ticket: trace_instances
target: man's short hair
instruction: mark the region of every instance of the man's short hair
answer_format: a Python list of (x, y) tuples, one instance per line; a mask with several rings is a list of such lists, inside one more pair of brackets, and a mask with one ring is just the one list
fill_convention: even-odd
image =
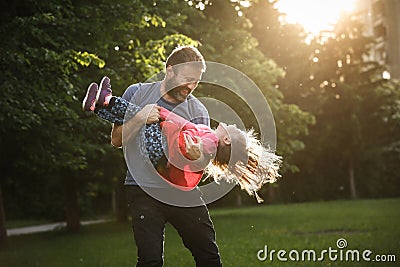
[(166, 61), (166, 67), (190, 62), (194, 62), (196, 67), (197, 66), (202, 69), (202, 72), (205, 72), (206, 68), (206, 66), (204, 58), (200, 52), (196, 47), (190, 46), (177, 46), (171, 53), (168, 57)]

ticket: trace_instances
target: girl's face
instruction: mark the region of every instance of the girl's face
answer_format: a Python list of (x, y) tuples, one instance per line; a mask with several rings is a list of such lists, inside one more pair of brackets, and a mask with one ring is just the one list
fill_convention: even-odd
[(228, 134), (227, 129), (226, 131), (227, 125), (225, 124), (226, 123), (220, 122), (217, 127), (215, 131), (216, 135), (219, 135), (217, 136), (221, 137)]
[(222, 122), (220, 122), (216, 130), (215, 129), (215, 134), (218, 136), (221, 141), (227, 145), (230, 145), (232, 136), (230, 135), (235, 135), (238, 130), (238, 129), (235, 124), (231, 125), (228, 125)]

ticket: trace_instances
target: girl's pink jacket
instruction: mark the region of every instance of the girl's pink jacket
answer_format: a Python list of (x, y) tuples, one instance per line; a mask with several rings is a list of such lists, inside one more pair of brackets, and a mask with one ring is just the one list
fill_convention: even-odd
[[(176, 114), (161, 107), (160, 114), (162, 131), (166, 138), (168, 146), (168, 152), (167, 154), (168, 162), (166, 170), (162, 175), (164, 179), (165, 179), (174, 186), (185, 191), (191, 190), (197, 186), (202, 177), (204, 168), (208, 165), (210, 159), (214, 157), (216, 153), (219, 140), (210, 127), (200, 124), (195, 124), (190, 122)], [(190, 160), (187, 156), (185, 142), (185, 134), (192, 138), (193, 142), (197, 142), (195, 135), (201, 138), (203, 145), (203, 154), (206, 160)]]

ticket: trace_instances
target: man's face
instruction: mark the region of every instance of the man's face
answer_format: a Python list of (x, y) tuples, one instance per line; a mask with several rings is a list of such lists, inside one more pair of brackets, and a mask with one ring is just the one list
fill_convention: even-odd
[(197, 86), (201, 78), (202, 73), (201, 69), (196, 68), (191, 66), (180, 66), (180, 67), (172, 70), (172, 75), (166, 79), (166, 84), (167, 94), (172, 98), (178, 102), (184, 102)]

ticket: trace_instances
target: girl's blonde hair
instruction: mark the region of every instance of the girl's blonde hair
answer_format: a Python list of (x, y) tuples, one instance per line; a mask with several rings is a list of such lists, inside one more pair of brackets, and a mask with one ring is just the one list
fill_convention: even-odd
[(214, 159), (207, 167), (205, 170), (206, 178), (213, 177), (217, 183), (222, 180), (231, 183), (239, 184), (242, 189), (252, 196), (254, 195), (259, 203), (263, 202), (263, 200), (257, 193), (265, 183), (274, 183), (281, 176), (278, 171), (282, 162), (282, 157), (276, 155), (272, 150), (265, 148), (257, 137), (253, 129), (247, 131), (237, 130), (239, 134), (230, 134), (231, 138), (231, 159), (229, 163), (221, 163)]

